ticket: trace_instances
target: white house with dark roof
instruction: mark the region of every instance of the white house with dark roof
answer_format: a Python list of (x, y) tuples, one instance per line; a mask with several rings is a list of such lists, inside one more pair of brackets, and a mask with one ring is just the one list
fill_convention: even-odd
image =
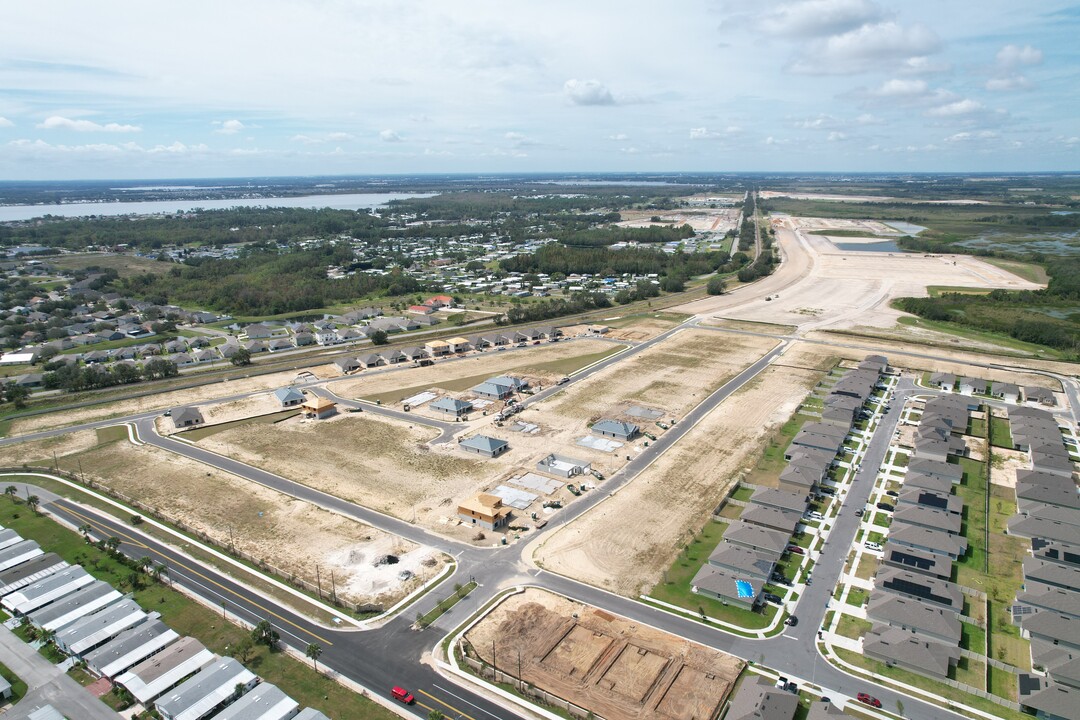
[(605, 418), (598, 421), (590, 428), (590, 432), (603, 437), (607, 437), (626, 442), (632, 440), (639, 434), (640, 430), (637, 424)]
[(292, 387), (285, 387), (273, 391), (273, 395), (281, 407), (287, 408), (301, 405), (306, 399), (304, 393), (299, 389)]
[(490, 458), (496, 457), (506, 452), (509, 448), (508, 442), (504, 440), (482, 435), (477, 435), (459, 441), (459, 447), (466, 452), (479, 455)]

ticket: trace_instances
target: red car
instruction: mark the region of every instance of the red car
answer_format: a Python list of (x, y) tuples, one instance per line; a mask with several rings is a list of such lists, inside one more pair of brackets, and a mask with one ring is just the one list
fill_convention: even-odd
[(858, 701), (876, 708), (881, 708), (882, 706), (880, 700), (866, 693), (858, 693), (857, 698)]
[(802, 555), (804, 554), (804, 549), (797, 545), (788, 545), (786, 549), (787, 552)]
[(415, 700), (414, 696), (405, 689), (399, 686), (394, 686), (391, 691), (393, 697), (397, 700), (408, 705), (412, 704)]

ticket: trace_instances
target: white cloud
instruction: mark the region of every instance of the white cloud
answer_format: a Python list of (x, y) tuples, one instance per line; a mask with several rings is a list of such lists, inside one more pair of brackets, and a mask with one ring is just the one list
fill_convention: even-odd
[(959, 132), (945, 138), (945, 142), (953, 143), (964, 142), (975, 140), (982, 140), (995, 139), (999, 137), (999, 133), (989, 130), (984, 130), (977, 132)]
[(623, 147), (625, 148), (620, 148), (620, 152), (624, 154), (637, 154), (641, 151), (635, 147)]
[(975, 100), (969, 99), (962, 99), (932, 108), (926, 111), (925, 115), (933, 117), (952, 117), (965, 115), (973, 113), (983, 109), (983, 105)]
[(1010, 44), (1005, 46), (997, 53), (996, 58), (999, 65), (1009, 68), (1042, 64), (1043, 59), (1043, 55), (1042, 51), (1031, 46), (1027, 45), (1020, 47), (1016, 45)]
[(126, 133), (140, 132), (142, 128), (134, 125), (113, 123), (101, 124), (83, 119), (75, 119), (59, 116), (51, 116), (36, 126), (40, 129), (54, 129), (69, 130), (79, 132), (93, 132)]
[(9, 127), (13, 127), (14, 123), (10, 120), (5, 117), (0, 116), (0, 128)]
[(794, 123), (795, 127), (801, 129), (817, 129), (821, 130), (834, 128), (840, 125), (840, 122), (834, 117), (825, 114), (821, 114), (816, 117), (801, 120)]
[(949, 63), (931, 58), (927, 56), (916, 56), (905, 59), (900, 67), (900, 73), (907, 75), (917, 75), (946, 72), (952, 67)]
[(615, 134), (611, 135), (606, 138), (613, 141), (624, 141), (629, 139), (629, 135), (622, 133)]
[(147, 151), (149, 154), (158, 154), (162, 153), (175, 154), (200, 153), (208, 152), (209, 148), (205, 144), (187, 145), (178, 141), (174, 141), (171, 145), (157, 145)]
[(927, 83), (923, 80), (915, 79), (911, 80), (905, 79), (891, 79), (886, 81), (878, 88), (871, 93), (881, 97), (912, 97), (924, 95), (928, 89)]
[(324, 140), (306, 135), (302, 134), (296, 134), (291, 137), (289, 141), (298, 142), (307, 145), (312, 145), (324, 143)]
[(564, 82), (564, 93), (571, 103), (578, 105), (614, 105), (616, 100), (608, 88), (596, 80), (586, 80), (571, 79)]
[(350, 141), (354, 139), (354, 135), (346, 132), (332, 132), (327, 134), (328, 140), (336, 142)]
[(849, 31), (810, 42), (788, 69), (793, 72), (804, 74), (857, 74), (902, 63), (915, 57), (924, 57), (940, 50), (941, 41), (932, 30), (921, 24), (903, 26), (893, 21), (866, 24)]
[(776, 145), (785, 145), (789, 143), (789, 140), (780, 138), (776, 138), (773, 136), (769, 136), (763, 141), (765, 145), (773, 146)]
[(857, 116), (855, 122), (860, 125), (881, 125), (885, 124), (885, 120), (869, 113), (865, 113)]
[(536, 140), (522, 133), (514, 131), (510, 131), (504, 134), (506, 139), (512, 141), (515, 147), (526, 147), (539, 145), (540, 143)]
[(710, 131), (705, 127), (699, 127), (697, 128), (691, 128), (689, 132), (689, 139), (694, 140), (716, 139), (722, 136), (722, 134), (714, 131)]
[(403, 138), (396, 132), (390, 129), (384, 129), (379, 134), (380, 141), (392, 143), (402, 142)]
[(212, 124), (219, 125), (218, 129), (214, 131), (219, 134), (225, 134), (227, 135), (236, 134), (244, 130), (248, 127), (240, 121), (235, 119), (231, 119), (222, 122), (220, 121), (216, 121)]
[(827, 139), (829, 142), (833, 142), (842, 141), (847, 139), (847, 135), (843, 132), (839, 131), (834, 131), (829, 133)]
[(759, 29), (767, 34), (799, 38), (832, 35), (845, 32), (869, 23), (878, 22), (885, 18), (883, 10), (868, 0), (802, 0), (785, 3), (766, 12), (756, 24)]
[(1034, 87), (1033, 83), (1023, 75), (1013, 74), (1008, 76), (991, 78), (984, 84), (987, 90), (999, 92), (1028, 90)]

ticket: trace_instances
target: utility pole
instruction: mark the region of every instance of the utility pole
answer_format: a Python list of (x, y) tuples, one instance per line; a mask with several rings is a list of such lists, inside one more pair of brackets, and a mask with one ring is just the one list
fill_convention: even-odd
[(497, 669), (496, 658), (495, 641), (493, 637), (492, 642), (492, 658), (493, 674), (492, 681), (497, 684)]
[(332, 596), (332, 600), (335, 604), (337, 602), (336, 593), (336, 583), (334, 573), (332, 569), (331, 570)]
[(316, 564), (317, 588), (318, 595), (320, 599), (322, 598), (321, 591), (321, 582), (319, 565)]
[(518, 679), (518, 691), (521, 692), (522, 688), (521, 662), (520, 647), (517, 651), (518, 667), (517, 675)]

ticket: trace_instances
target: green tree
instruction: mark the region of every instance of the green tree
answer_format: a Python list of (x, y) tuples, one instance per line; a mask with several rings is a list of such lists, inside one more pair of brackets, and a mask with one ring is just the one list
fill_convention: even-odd
[(248, 663), (252, 656), (254, 649), (254, 642), (250, 636), (243, 636), (231, 649), (231, 656), (242, 664)]
[(279, 635), (268, 620), (262, 620), (252, 630), (251, 636), (254, 643), (264, 645), (272, 649), (276, 647), (280, 639)]
[(316, 643), (310, 643), (305, 650), (305, 655), (313, 661), (313, 666), (316, 671), (318, 670), (317, 662), (323, 651), (321, 647)]
[(12, 485), (8, 485), (5, 489), (4, 493), (9, 497), (10, 501), (14, 504), (17, 502), (17, 490), (16, 486)]
[(386, 345), (389, 341), (388, 334), (382, 330), (375, 330), (369, 335), (372, 345)]
[(245, 348), (240, 348), (231, 356), (230, 361), (233, 365), (238, 367), (250, 365), (251, 363), (251, 352)]
[(727, 285), (725, 279), (719, 276), (714, 276), (707, 282), (706, 290), (709, 295), (722, 295), (726, 290)]
[(40, 498), (36, 495), (30, 495), (27, 499), (27, 506), (36, 513), (40, 504)]
[(445, 715), (438, 710), (433, 710), (429, 712), (428, 717), (427, 715), (428, 720), (445, 720)]

